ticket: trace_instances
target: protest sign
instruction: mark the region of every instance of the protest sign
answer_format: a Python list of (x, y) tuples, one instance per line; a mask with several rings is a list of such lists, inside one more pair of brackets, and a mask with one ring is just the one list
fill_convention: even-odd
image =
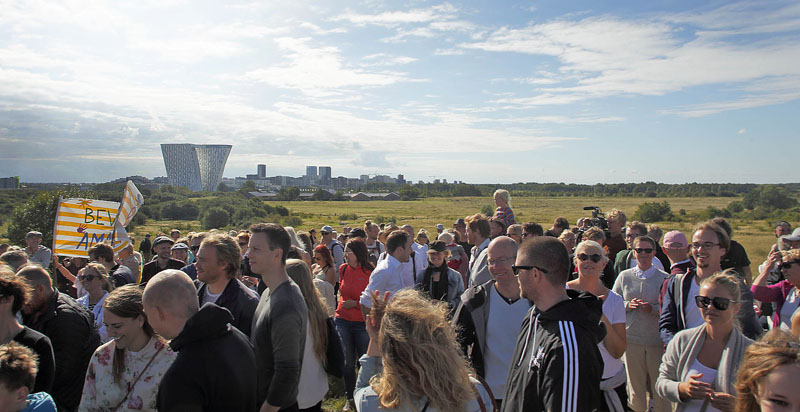
[[(114, 226), (114, 218), (118, 211), (120, 204), (116, 202), (79, 198), (70, 198), (66, 199), (60, 199), (55, 222), (53, 241), (53, 252), (58, 256), (88, 257), (88, 249), (98, 243), (110, 243)], [(115, 253), (127, 246), (130, 242), (123, 228), (117, 227), (117, 237), (122, 241), (114, 242), (113, 246)]]

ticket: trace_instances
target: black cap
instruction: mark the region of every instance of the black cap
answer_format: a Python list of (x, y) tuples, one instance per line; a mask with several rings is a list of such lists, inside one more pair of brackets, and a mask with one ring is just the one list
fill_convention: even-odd
[(349, 237), (352, 238), (366, 238), (366, 234), (364, 230), (360, 228), (352, 229), (349, 233)]
[(465, 220), (463, 218), (458, 218), (454, 224), (454, 226), (458, 225), (462, 225), (466, 226)]
[(446, 245), (444, 241), (437, 240), (435, 241), (430, 243), (429, 246), (429, 251), (442, 252), (446, 251), (447, 249)]

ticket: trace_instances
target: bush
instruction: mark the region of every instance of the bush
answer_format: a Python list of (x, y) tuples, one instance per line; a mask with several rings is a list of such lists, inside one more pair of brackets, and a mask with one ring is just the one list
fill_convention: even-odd
[(674, 217), (670, 207), (669, 202), (665, 201), (663, 202), (647, 202), (640, 205), (637, 209), (633, 216), (634, 220), (638, 220), (647, 223), (661, 221), (669, 221)]
[(346, 213), (339, 215), (338, 218), (341, 221), (354, 221), (358, 219), (358, 215), (354, 213)]
[(754, 210), (759, 206), (769, 211), (780, 209), (787, 209), (797, 205), (797, 201), (789, 190), (781, 186), (771, 185), (763, 185), (754, 189), (745, 195), (743, 202), (744, 207), (750, 210)]
[(180, 220), (196, 220), (200, 214), (200, 210), (197, 204), (193, 201), (171, 201), (161, 205), (161, 216), (163, 219)]
[(481, 211), (482, 214), (489, 217), (493, 216), (495, 208), (491, 205), (490, 204), (486, 204), (482, 206)]
[(227, 227), (230, 223), (230, 216), (228, 212), (224, 209), (220, 207), (215, 207), (207, 210), (203, 217), (203, 224), (206, 229), (215, 229)]
[(705, 211), (705, 218), (710, 220), (717, 217), (730, 218), (731, 214), (729, 210), (725, 209), (720, 209), (709, 205)]
[(51, 248), (53, 241), (53, 231), (56, 213), (58, 206), (59, 197), (68, 198), (77, 197), (97, 199), (95, 192), (88, 192), (71, 189), (63, 191), (45, 191), (38, 194), (34, 197), (23, 204), (15, 208), (10, 220), (8, 228), (8, 237), (11, 244), (20, 245), (25, 246), (25, 235), (30, 231), (35, 230), (43, 233), (43, 239), (41, 244)]

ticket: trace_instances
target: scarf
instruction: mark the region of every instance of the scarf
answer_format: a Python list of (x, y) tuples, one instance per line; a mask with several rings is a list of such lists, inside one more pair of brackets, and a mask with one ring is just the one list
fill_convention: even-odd
[[(447, 302), (448, 286), (448, 274), (449, 268), (446, 261), (441, 266), (435, 267), (431, 264), (429, 264), (424, 273), (422, 284), (422, 291), (433, 299)], [(432, 281), (434, 272), (440, 273), (439, 281)]]

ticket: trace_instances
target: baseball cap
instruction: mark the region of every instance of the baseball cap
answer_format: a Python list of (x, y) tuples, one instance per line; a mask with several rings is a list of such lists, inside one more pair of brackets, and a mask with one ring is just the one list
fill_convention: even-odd
[(184, 250), (188, 250), (189, 248), (186, 244), (182, 243), (175, 243), (171, 248), (171, 250), (179, 250), (183, 249)]
[(791, 235), (787, 235), (781, 236), (780, 240), (789, 240), (787, 241), (795, 242), (800, 241), (800, 227), (794, 230)]
[(444, 226), (441, 224), (436, 224), (436, 226), (435, 226), (437, 230), (444, 230)]
[(430, 243), (428, 252), (443, 252), (447, 250), (446, 244), (445, 242), (440, 240), (436, 240), (436, 241)]
[(782, 220), (775, 223), (774, 228), (778, 228), (778, 227), (783, 225), (784, 224), (785, 224), (791, 228), (791, 224), (788, 221)]
[(455, 221), (454, 226), (462, 225), (466, 226), (465, 220), (462, 218), (460, 218)]
[(323, 233), (331, 233), (333, 232), (333, 228), (330, 226), (329, 225), (325, 225), (319, 230)]
[(663, 242), (663, 247), (669, 249), (684, 249), (688, 247), (688, 241), (685, 235), (681, 231), (675, 230), (669, 232), (665, 234)]
[(35, 237), (42, 238), (43, 236), (43, 234), (41, 232), (37, 231), (29, 231), (26, 235), (26, 237), (24, 238), (29, 239)]

